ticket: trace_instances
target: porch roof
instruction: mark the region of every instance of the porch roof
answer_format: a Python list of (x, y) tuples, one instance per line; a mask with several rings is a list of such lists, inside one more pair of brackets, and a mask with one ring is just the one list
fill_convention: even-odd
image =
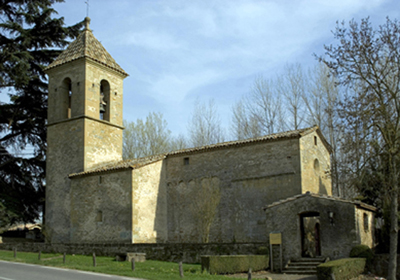
[(316, 198), (321, 199), (331, 200), (339, 202), (350, 203), (354, 205), (359, 208), (361, 208), (376, 212), (377, 208), (371, 205), (362, 202), (358, 200), (354, 200), (354, 201), (334, 196), (330, 196), (326, 195), (313, 193), (309, 192), (305, 192), (307, 193), (297, 195), (284, 199), (280, 200), (268, 205), (263, 208), (264, 212), (266, 210), (285, 203), (293, 202), (293, 201), (307, 197), (312, 197)]

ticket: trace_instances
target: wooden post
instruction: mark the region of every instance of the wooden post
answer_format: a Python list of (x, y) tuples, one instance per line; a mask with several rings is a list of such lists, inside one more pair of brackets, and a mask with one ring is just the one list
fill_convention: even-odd
[(41, 260), (41, 251), (39, 251), (38, 256), (38, 260)]
[(96, 267), (96, 256), (94, 252), (93, 253), (93, 266)]
[(14, 250), (14, 258), (18, 257), (17, 256), (17, 250), (15, 246), (13, 252)]
[(282, 244), (278, 245), (280, 246), (280, 271), (282, 274), (283, 268), (283, 263), (282, 248)]
[(252, 270), (253, 269), (249, 268), (248, 275), (248, 280), (252, 280)]
[(135, 269), (135, 260), (133, 257), (131, 261), (131, 266), (133, 272)]
[(65, 265), (66, 261), (66, 254), (64, 251), (63, 258), (63, 262)]
[(279, 251), (280, 249), (280, 269), (282, 272), (282, 233), (280, 232), (272, 232), (269, 234), (270, 252), (271, 270), (272, 271), (274, 271), (274, 264), (273, 266), (274, 260), (273, 245), (278, 245), (280, 246)]
[(180, 277), (183, 278), (184, 276), (183, 271), (182, 262), (183, 261), (179, 262), (179, 269)]
[(271, 272), (275, 271), (274, 270), (273, 265), (273, 247), (271, 243), (270, 246), (270, 258), (271, 268)]

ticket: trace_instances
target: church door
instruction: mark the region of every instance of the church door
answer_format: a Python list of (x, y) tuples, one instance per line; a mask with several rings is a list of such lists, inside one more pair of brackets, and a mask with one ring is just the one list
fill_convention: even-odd
[(308, 212), (300, 214), (300, 227), (301, 237), (302, 253), (302, 257), (306, 257), (313, 258), (321, 255), (320, 232), (320, 220), (318, 212)]

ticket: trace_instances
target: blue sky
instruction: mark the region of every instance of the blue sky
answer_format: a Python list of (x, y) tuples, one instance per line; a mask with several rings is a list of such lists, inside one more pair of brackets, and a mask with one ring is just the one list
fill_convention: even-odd
[[(332, 33), (338, 20), (347, 22), (353, 18), (357, 20), (369, 16), (374, 26), (383, 23), (388, 15), (392, 19), (399, 18), (400, 0), (276, 0), (189, 0), (90, 0), (89, 16), (91, 20), (91, 28), (95, 36), (129, 75), (124, 81), (124, 119), (131, 121), (146, 117), (151, 111), (162, 112), (173, 134), (184, 133), (187, 127), (187, 122), (196, 100), (207, 101), (211, 98), (215, 100), (224, 126), (228, 129), (231, 116), (230, 112), (232, 105), (248, 92), (256, 76), (261, 75), (267, 78), (274, 78), (287, 63), (300, 63), (307, 68), (316, 63), (312, 53), (323, 54), (323, 45), (333, 43)], [(85, 0), (68, 0), (54, 6), (60, 16), (64, 16), (67, 26), (83, 20), (86, 15), (86, 7)]]

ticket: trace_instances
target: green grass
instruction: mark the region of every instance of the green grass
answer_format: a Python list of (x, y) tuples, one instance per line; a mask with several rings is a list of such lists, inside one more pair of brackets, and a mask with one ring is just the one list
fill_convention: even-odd
[[(14, 258), (13, 251), (4, 251), (0, 250), (0, 260), (19, 262), (42, 265), (73, 269), (103, 273), (123, 276), (134, 277), (152, 280), (167, 280), (182, 279), (179, 275), (179, 265), (176, 263), (156, 261), (148, 260), (142, 263), (135, 263), (135, 271), (131, 271), (131, 264), (128, 262), (118, 262), (112, 257), (96, 257), (96, 267), (93, 267), (93, 260), (92, 256), (74, 255), (66, 255), (66, 264), (63, 264), (62, 254), (53, 254), (41, 253), (41, 260), (38, 260), (38, 253), (17, 252), (17, 258)], [(184, 275), (184, 279), (197, 280), (197, 279), (202, 280), (208, 279), (215, 280), (224, 280), (231, 279), (226, 276), (220, 275), (211, 275), (207, 273), (201, 273), (201, 265), (197, 264), (183, 264)], [(43, 260), (50, 258), (57, 257), (61, 257), (48, 260)]]

